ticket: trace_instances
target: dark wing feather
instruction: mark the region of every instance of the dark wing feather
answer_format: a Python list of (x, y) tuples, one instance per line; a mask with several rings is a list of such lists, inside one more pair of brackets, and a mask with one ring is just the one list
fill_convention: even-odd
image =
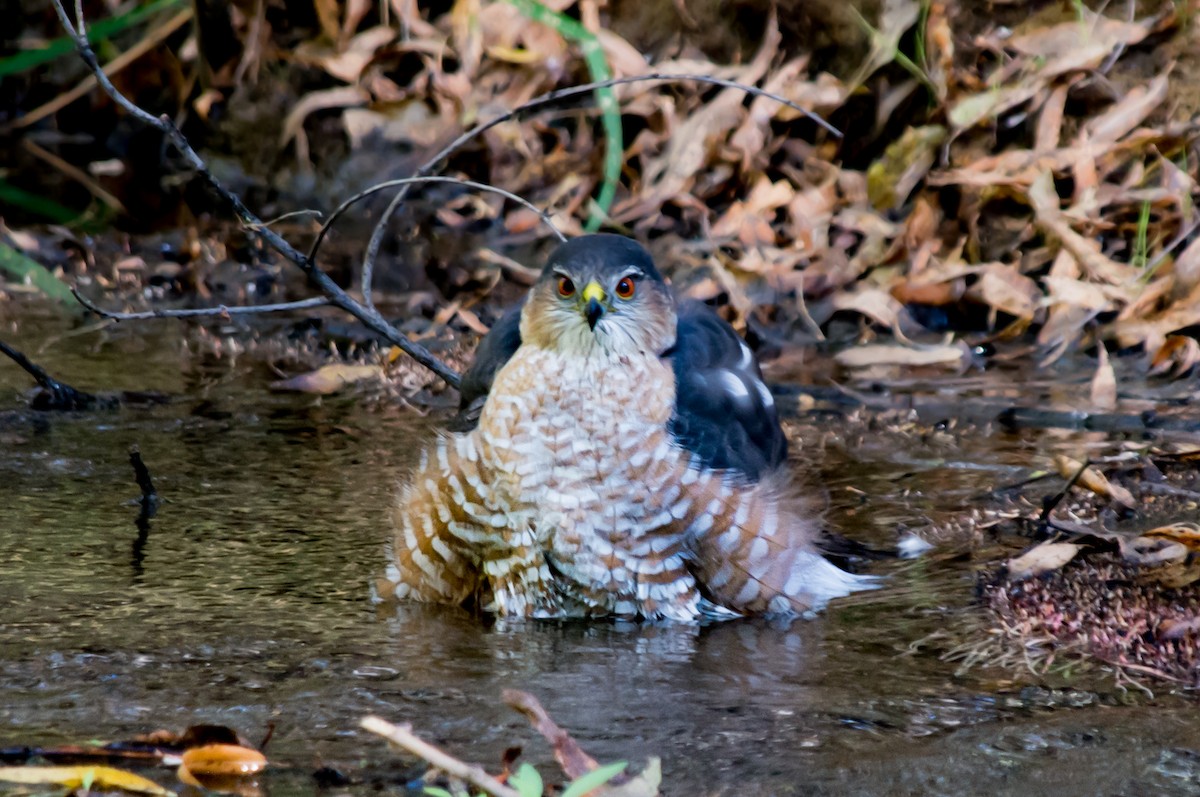
[[(757, 365), (737, 332), (706, 306), (697, 302), (680, 302), (676, 345), (664, 355), (672, 361), (677, 383), (676, 409), (669, 426), (677, 444), (695, 455), (703, 467), (733, 471), (754, 482), (786, 461), (787, 443)], [(496, 373), (520, 346), (520, 305), (504, 314), (481, 343), (471, 366), (463, 376), (459, 413), (450, 425), (454, 431), (467, 431), (475, 427)]]
[(477, 348), (473, 362), (463, 375), (460, 387), (460, 400), (459, 413), (449, 424), (453, 431), (462, 432), (469, 431), (475, 427), (497, 372), (512, 356), (521, 345), (520, 320), (522, 304), (509, 310), (496, 322)]
[(676, 409), (669, 428), (678, 443), (696, 456), (704, 467), (734, 471), (754, 482), (785, 462), (787, 454), (787, 442), (779, 423), (774, 403), (765, 387), (757, 363), (736, 331), (709, 308), (697, 302), (681, 302), (678, 311), (677, 343), (668, 354), (672, 361), (677, 383)]

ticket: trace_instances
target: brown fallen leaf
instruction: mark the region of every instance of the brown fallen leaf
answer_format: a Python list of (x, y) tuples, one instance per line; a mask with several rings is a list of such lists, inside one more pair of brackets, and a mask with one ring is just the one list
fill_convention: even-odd
[(1117, 384), (1115, 374), (1106, 349), (1103, 345), (1098, 346), (1099, 354), (1099, 360), (1096, 372), (1090, 384), (1090, 397), (1092, 405), (1102, 410), (1113, 410), (1117, 405)]
[(1185, 521), (1180, 521), (1143, 532), (1141, 536), (1166, 539), (1181, 543), (1193, 551), (1200, 552), (1200, 523)]
[(300, 392), (321, 395), (328, 395), (358, 382), (383, 379), (384, 369), (377, 365), (355, 365), (335, 363), (323, 366), (314, 371), (270, 383), (269, 388), (276, 391), (289, 392)]
[(74, 790), (80, 789), (109, 791), (116, 790), (153, 795), (157, 797), (175, 797), (175, 793), (150, 780), (128, 771), (106, 766), (55, 766), (37, 767), (13, 766), (0, 768), (0, 781), (37, 785), (52, 785)]
[(903, 309), (902, 305), (886, 291), (880, 288), (860, 288), (855, 290), (843, 290), (834, 295), (832, 301), (833, 307), (837, 310), (856, 312), (887, 328), (893, 328), (898, 324), (900, 315)]
[(1042, 298), (1042, 292), (1032, 279), (1020, 273), (1016, 266), (1002, 263), (991, 263), (982, 268), (978, 279), (966, 292), (966, 298), (1020, 319), (1032, 320)]
[[(1136, 503), (1131, 493), (1125, 488), (1111, 482), (1098, 470), (1094, 467), (1089, 465), (1082, 473), (1075, 483), (1103, 497), (1110, 498), (1129, 508), (1134, 507)], [(1065, 478), (1070, 479), (1083, 468), (1083, 463), (1068, 456), (1060, 454), (1054, 457), (1053, 462), (1058, 473)]]
[(1187, 559), (1189, 552), (1187, 547), (1181, 543), (1165, 538), (1156, 538), (1143, 535), (1132, 539), (1122, 539), (1120, 546), (1121, 554), (1126, 561), (1141, 566), (1153, 567), (1181, 563)]
[(968, 351), (962, 346), (953, 344), (925, 346), (914, 348), (890, 344), (869, 344), (848, 349), (835, 355), (835, 361), (846, 367), (865, 367), (883, 365), (893, 365), (916, 366), (942, 364), (959, 365)]
[(246, 775), (257, 773), (266, 767), (268, 761), (261, 752), (244, 746), (224, 744), (213, 744), (189, 749), (182, 754), (182, 763), (193, 775), (200, 776), (211, 775), (215, 776)]
[(1148, 375), (1159, 375), (1169, 372), (1176, 376), (1181, 376), (1195, 369), (1200, 363), (1200, 342), (1190, 336), (1178, 335), (1172, 335), (1165, 338), (1163, 343), (1152, 356)]
[(1131, 265), (1118, 263), (1102, 253), (1100, 243), (1075, 231), (1060, 206), (1060, 200), (1054, 185), (1053, 176), (1050, 171), (1043, 171), (1031, 184), (1028, 191), (1028, 199), (1033, 207), (1038, 225), (1058, 239), (1090, 277), (1116, 286), (1131, 282), (1140, 275), (1140, 271)]
[(1074, 559), (1084, 546), (1067, 542), (1044, 542), (1030, 549), (1019, 556), (1009, 560), (1006, 565), (1010, 579), (1014, 581), (1020, 581), (1059, 569)]
[(1180, 620), (1164, 619), (1159, 625), (1157, 632), (1158, 641), (1176, 640), (1200, 631), (1200, 617), (1194, 617), (1186, 620)]

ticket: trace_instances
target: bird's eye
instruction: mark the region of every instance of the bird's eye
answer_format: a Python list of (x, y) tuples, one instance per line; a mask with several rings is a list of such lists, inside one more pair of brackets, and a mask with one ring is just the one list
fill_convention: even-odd
[(635, 283), (632, 277), (626, 276), (619, 281), (616, 286), (615, 293), (619, 298), (627, 300), (631, 298), (635, 292)]
[(564, 276), (559, 276), (557, 283), (557, 290), (560, 296), (564, 297), (571, 297), (575, 292), (575, 286), (572, 280), (568, 277)]

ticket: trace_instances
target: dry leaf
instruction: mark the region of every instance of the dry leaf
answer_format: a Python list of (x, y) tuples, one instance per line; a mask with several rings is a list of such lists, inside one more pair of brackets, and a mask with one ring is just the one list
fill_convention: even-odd
[(376, 365), (356, 365), (336, 363), (324, 366), (314, 371), (298, 375), (288, 379), (273, 382), (269, 385), (270, 389), (278, 391), (290, 391), (324, 395), (331, 394), (349, 385), (368, 380), (381, 380), (384, 376), (383, 367)]
[[(1085, 488), (1100, 496), (1110, 498), (1127, 507), (1131, 508), (1136, 505), (1132, 495), (1125, 487), (1111, 483), (1101, 472), (1094, 467), (1089, 465), (1082, 473), (1075, 484)], [(1070, 479), (1083, 468), (1083, 463), (1065, 455), (1055, 455), (1053, 461), (1058, 473), (1065, 478)]]
[(967, 298), (1006, 313), (1020, 319), (1032, 320), (1042, 298), (1041, 291), (1033, 280), (1020, 273), (1016, 266), (998, 263), (992, 263), (983, 268), (978, 281), (969, 287), (966, 293)]
[(857, 312), (887, 328), (894, 328), (904, 307), (886, 291), (880, 288), (862, 288), (857, 290), (849, 290), (841, 291), (834, 295), (832, 305), (837, 310)]
[(1099, 345), (1099, 360), (1096, 372), (1091, 381), (1090, 390), (1090, 397), (1092, 405), (1102, 410), (1113, 410), (1117, 405), (1117, 384), (1114, 370), (1110, 361), (1105, 346)]
[(1124, 559), (1129, 562), (1141, 566), (1149, 566), (1153, 567), (1183, 562), (1187, 557), (1189, 553), (1187, 546), (1169, 539), (1158, 537), (1150, 537), (1144, 535), (1130, 540), (1121, 540), (1121, 552)]
[(1182, 376), (1200, 365), (1200, 342), (1190, 336), (1176, 335), (1165, 337), (1163, 344), (1152, 355), (1149, 375), (1159, 375), (1169, 372), (1176, 376)]
[(1046, 542), (1038, 545), (1007, 562), (1007, 568), (1010, 580), (1019, 581), (1059, 569), (1074, 559), (1083, 546), (1078, 544), (1065, 542)]
[(51, 785), (73, 790), (86, 787), (90, 790), (119, 790), (162, 797), (175, 797), (175, 793), (150, 780), (128, 771), (106, 766), (47, 766), (41, 767), (9, 766), (0, 768), (0, 781), (37, 785)]
[(1149, 84), (1132, 88), (1111, 108), (1104, 114), (1089, 121), (1081, 132), (1081, 141), (1084, 135), (1093, 144), (1105, 145), (1118, 141), (1142, 123), (1147, 116), (1167, 98), (1168, 82), (1168, 73), (1164, 73), (1151, 80)]
[(1057, 237), (1090, 277), (1116, 285), (1130, 282), (1139, 275), (1138, 269), (1126, 264), (1120, 264), (1102, 254), (1099, 242), (1076, 232), (1071, 227), (1060, 207), (1060, 199), (1055, 189), (1052, 175), (1048, 170), (1038, 176), (1029, 187), (1028, 197), (1034, 209), (1037, 222), (1049, 233)]
[(855, 347), (838, 353), (834, 359), (841, 365), (848, 367), (864, 367), (886, 365), (918, 366), (940, 364), (960, 365), (966, 353), (964, 347), (957, 345), (944, 345), (913, 348), (889, 344), (872, 344)]

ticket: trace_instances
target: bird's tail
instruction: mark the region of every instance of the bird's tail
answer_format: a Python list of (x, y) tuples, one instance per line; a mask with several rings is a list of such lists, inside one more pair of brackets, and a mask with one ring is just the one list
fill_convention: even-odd
[(805, 500), (796, 494), (783, 475), (775, 475), (747, 490), (722, 491), (726, 495), (710, 526), (707, 518), (693, 525), (691, 547), (694, 554), (694, 574), (709, 600), (743, 614), (808, 614), (822, 609), (831, 599), (880, 586), (879, 578), (845, 572), (824, 558), (818, 551), (819, 523)]

